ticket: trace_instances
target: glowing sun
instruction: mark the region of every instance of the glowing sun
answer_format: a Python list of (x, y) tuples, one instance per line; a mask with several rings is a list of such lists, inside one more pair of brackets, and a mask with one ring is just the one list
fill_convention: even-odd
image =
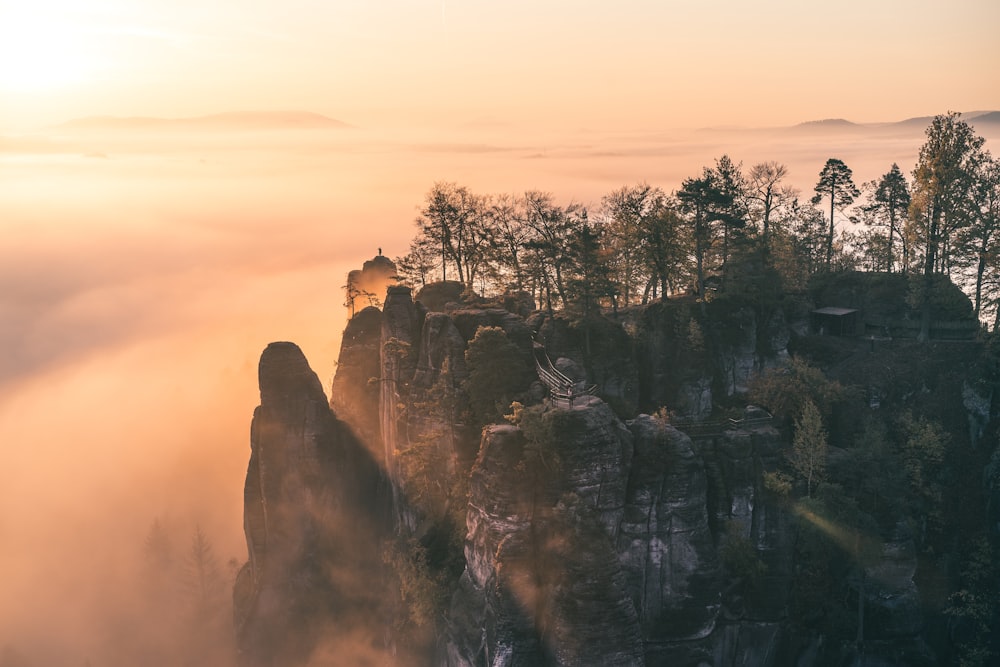
[(73, 26), (46, 19), (52, 17), (36, 16), (25, 13), (20, 14), (5, 8), (0, 13), (0, 90), (15, 92), (50, 91), (84, 83), (92, 72), (93, 63), (80, 30), (74, 30)]

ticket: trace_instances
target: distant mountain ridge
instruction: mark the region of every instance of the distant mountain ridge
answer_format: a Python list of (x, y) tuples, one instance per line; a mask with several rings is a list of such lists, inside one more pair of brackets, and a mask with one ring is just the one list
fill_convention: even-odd
[(55, 126), (62, 129), (145, 130), (166, 129), (256, 130), (269, 129), (325, 129), (348, 128), (352, 126), (339, 120), (315, 113), (303, 111), (239, 111), (189, 117), (138, 117), (98, 116), (73, 119)]
[[(762, 132), (800, 132), (804, 133), (849, 132), (863, 132), (869, 130), (891, 130), (896, 129), (909, 132), (915, 129), (924, 130), (932, 121), (935, 116), (919, 116), (897, 121), (871, 122), (857, 122), (842, 118), (830, 118), (805, 121), (793, 125), (779, 126), (757, 127), (737, 125), (733, 126), (712, 126), (699, 128), (699, 131), (739, 131)], [(962, 112), (961, 119), (979, 127), (1000, 128), (1000, 110), (978, 110), (969, 112)]]
[[(834, 130), (860, 129), (873, 127), (888, 128), (904, 128), (917, 127), (924, 128), (932, 122), (934, 116), (922, 116), (905, 119), (901, 121), (858, 123), (841, 118), (827, 119), (808, 121), (795, 125), (790, 129), (811, 129)], [(1000, 111), (982, 111), (962, 112), (962, 119), (973, 125), (1000, 124)]]

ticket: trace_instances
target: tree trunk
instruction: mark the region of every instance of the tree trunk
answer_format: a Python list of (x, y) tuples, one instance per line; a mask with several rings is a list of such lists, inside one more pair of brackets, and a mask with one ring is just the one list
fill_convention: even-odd
[(982, 298), (982, 288), (986, 264), (986, 244), (985, 240), (980, 250), (977, 268), (976, 284), (975, 289), (975, 316), (978, 321), (981, 310)]
[(831, 201), (830, 214), (830, 222), (827, 240), (827, 247), (826, 262), (827, 270), (830, 270), (832, 261), (832, 249), (834, 237), (834, 222), (835, 200), (835, 185), (831, 185), (830, 196)]

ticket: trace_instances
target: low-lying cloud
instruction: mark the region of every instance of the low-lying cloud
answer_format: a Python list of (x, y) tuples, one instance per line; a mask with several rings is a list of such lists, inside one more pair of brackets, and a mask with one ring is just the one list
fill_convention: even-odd
[(0, 139), (4, 178), (0, 194), (0, 348), (0, 440), (4, 445), (4, 484), (0, 485), (0, 591), (0, 644), (42, 665), (129, 664), (122, 650), (129, 614), (142, 607), (146, 589), (133, 585), (142, 567), (144, 542), (155, 519), (169, 527), (182, 551), (199, 525), (222, 563), (246, 557), (242, 534), (242, 484), (247, 462), (249, 424), (256, 399), (256, 359), (270, 340), (297, 341), (328, 389), (346, 316), (343, 289), (347, 273), (381, 249), (390, 257), (406, 252), (422, 197), (435, 181), (455, 181), (481, 193), (552, 191), (558, 200), (597, 207), (602, 195), (625, 184), (646, 181), (670, 191), (725, 152), (745, 166), (772, 159), (789, 166), (789, 181), (808, 195), (826, 158), (841, 157), (853, 168), (856, 182), (875, 179), (896, 162), (909, 173), (923, 138), (922, 130), (808, 133), (715, 131), (655, 134), (575, 132), (553, 137), (501, 127), (447, 136), (382, 136), (368, 130), (272, 135), (265, 141), (210, 135), (206, 137), (38, 136)]

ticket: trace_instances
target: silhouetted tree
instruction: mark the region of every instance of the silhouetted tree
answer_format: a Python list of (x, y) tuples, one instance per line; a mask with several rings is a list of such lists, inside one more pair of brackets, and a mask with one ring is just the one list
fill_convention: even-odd
[(716, 205), (716, 216), (722, 227), (721, 263), (723, 267), (728, 261), (730, 252), (730, 245), (735, 235), (745, 228), (748, 215), (748, 202), (746, 194), (747, 188), (746, 181), (741, 171), (741, 164), (734, 164), (728, 155), (724, 155), (716, 160), (715, 166), (712, 170), (719, 195), (719, 199)]
[(676, 202), (664, 198), (644, 220), (645, 226), (643, 232), (647, 242), (642, 246), (642, 258), (648, 270), (650, 283), (659, 283), (660, 295), (664, 297), (690, 283), (691, 273), (691, 257), (692, 253), (691, 238), (687, 232), (685, 221), (678, 211)]
[(894, 242), (898, 235), (902, 245), (901, 267), (904, 272), (908, 269), (909, 251), (905, 237), (902, 233), (902, 224), (905, 220), (910, 204), (910, 196), (909, 187), (897, 164), (893, 163), (891, 169), (879, 179), (866, 184), (865, 188), (868, 192), (868, 200), (861, 210), (866, 214), (865, 221), (869, 226), (887, 227), (887, 238), (884, 261), (880, 263), (885, 266), (885, 270), (891, 272), (895, 262)]
[(836, 158), (829, 158), (825, 164), (819, 175), (819, 180), (814, 188), (816, 193), (812, 200), (812, 204), (819, 204), (825, 196), (830, 202), (830, 215), (826, 249), (826, 262), (828, 269), (832, 263), (835, 228), (835, 210), (847, 208), (861, 192), (853, 182), (851, 169), (841, 160)]
[(505, 277), (513, 277), (513, 287), (518, 290), (524, 289), (525, 278), (522, 260), (524, 245), (530, 236), (530, 230), (525, 223), (524, 201), (509, 195), (500, 195), (489, 200), (485, 214), (490, 253), (489, 257), (493, 265), (492, 270), (498, 280), (503, 281)]
[(787, 173), (787, 168), (774, 160), (756, 164), (750, 169), (747, 181), (747, 197), (750, 203), (749, 211), (751, 219), (759, 223), (761, 231), (761, 241), (766, 253), (769, 249), (771, 223), (776, 210), (784, 200), (795, 199), (794, 189), (783, 188), (779, 185)]
[(960, 230), (958, 242), (962, 249), (958, 263), (961, 267), (970, 269), (974, 276), (974, 311), (978, 318), (983, 311), (984, 289), (995, 297), (998, 271), (1000, 271), (1000, 224), (1000, 162), (986, 152), (977, 166), (974, 182), (970, 193), (969, 216), (966, 226)]
[(945, 115), (936, 116), (926, 131), (926, 140), (919, 152), (918, 163), (913, 173), (914, 179), (909, 222), (919, 227), (923, 244), (923, 281), (919, 298), (921, 305), (921, 322), (920, 339), (925, 341), (929, 339), (930, 319), (930, 296), (933, 274), (937, 272), (946, 273), (948, 269), (949, 246), (953, 232), (961, 226), (968, 217), (968, 206), (975, 180), (975, 173), (983, 157), (982, 147), (985, 140), (976, 134), (969, 124), (961, 120), (959, 112), (951, 112)]
[(613, 270), (618, 277), (619, 291), (623, 305), (629, 305), (638, 291), (640, 283), (648, 283), (648, 275), (644, 275), (645, 263), (645, 247), (649, 240), (647, 233), (651, 225), (651, 217), (655, 216), (665, 197), (664, 192), (643, 182), (634, 186), (624, 186), (604, 196), (602, 200), (602, 210), (605, 244), (610, 250), (605, 260), (614, 264)]
[(417, 220), (420, 233), (440, 249), (442, 281), (447, 279), (447, 262), (451, 262), (456, 269), (459, 281), (471, 286), (484, 256), (486, 248), (482, 201), (465, 187), (450, 183), (440, 182), (435, 184), (425, 197), (425, 204)]
[(699, 296), (703, 297), (705, 293), (705, 270), (706, 258), (716, 238), (712, 223), (719, 219), (719, 211), (729, 204), (718, 185), (716, 176), (711, 169), (705, 168), (701, 177), (684, 179), (680, 190), (676, 194), (681, 210), (688, 216), (690, 233), (693, 240), (693, 252), (695, 260), (696, 291)]
[(571, 231), (580, 224), (580, 216), (585, 213), (578, 205), (572, 204), (564, 208), (555, 204), (551, 194), (534, 191), (526, 192), (524, 199), (525, 211), (525, 223), (530, 231), (530, 237), (525, 243), (532, 277), (547, 308), (551, 311), (553, 307), (553, 291), (562, 307), (566, 306), (566, 289), (564, 277), (570, 257), (565, 251)]

